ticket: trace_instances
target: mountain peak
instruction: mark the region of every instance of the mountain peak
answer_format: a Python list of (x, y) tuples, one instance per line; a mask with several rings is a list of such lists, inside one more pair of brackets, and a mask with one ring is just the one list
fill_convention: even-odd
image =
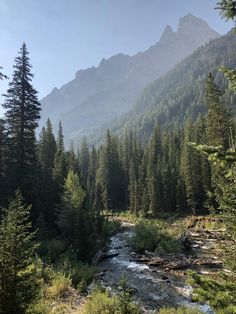
[(186, 33), (191, 34), (192, 32), (195, 33), (207, 32), (212, 34), (212, 37), (217, 37), (219, 34), (213, 30), (209, 27), (208, 23), (201, 19), (189, 13), (185, 16), (181, 18), (180, 18), (178, 27), (177, 32), (177, 33), (181, 33), (186, 34)]
[(161, 36), (160, 41), (166, 41), (170, 39), (174, 33), (174, 32), (170, 25), (167, 25), (164, 31)]

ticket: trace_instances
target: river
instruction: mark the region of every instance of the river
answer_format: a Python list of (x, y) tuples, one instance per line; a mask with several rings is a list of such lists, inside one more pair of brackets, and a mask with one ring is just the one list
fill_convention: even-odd
[[(128, 241), (133, 235), (133, 226), (129, 224), (123, 223), (121, 231), (112, 236), (108, 250), (108, 254), (119, 253), (119, 255), (115, 257), (103, 260), (99, 265), (102, 271), (102, 284), (107, 287), (111, 287), (112, 289), (116, 289), (120, 279), (124, 276), (126, 278), (127, 284), (130, 287), (134, 290), (134, 297), (141, 305), (144, 309), (146, 313), (153, 313), (154, 310), (164, 306), (173, 307), (180, 305), (187, 305), (191, 307), (196, 306), (196, 303), (191, 302), (191, 294), (192, 288), (179, 278), (170, 275), (157, 267), (153, 267), (132, 261), (132, 249)], [(215, 314), (208, 305), (203, 305), (197, 304), (202, 312), (208, 314)]]

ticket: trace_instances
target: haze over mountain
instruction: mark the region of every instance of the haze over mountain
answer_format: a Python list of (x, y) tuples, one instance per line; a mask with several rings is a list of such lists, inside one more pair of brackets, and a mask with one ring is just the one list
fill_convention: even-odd
[[(172, 130), (176, 127), (183, 126), (187, 119), (190, 118), (194, 121), (202, 114), (206, 113), (207, 109), (205, 95), (205, 84), (209, 71), (213, 74), (218, 85), (222, 91), (227, 90), (227, 83), (223, 74), (218, 71), (219, 66), (224, 65), (230, 68), (236, 68), (235, 54), (236, 46), (235, 36), (232, 31), (227, 34), (209, 42), (209, 43), (197, 49), (162, 77), (152, 82), (144, 88), (131, 110), (115, 121), (104, 126), (98, 130), (89, 140), (94, 143), (99, 143), (104, 137), (107, 127), (114, 133), (122, 135), (130, 131), (135, 132), (138, 138), (144, 142), (148, 142), (155, 126), (157, 124), (164, 129)], [(227, 102), (235, 114), (235, 96), (228, 91), (225, 95)]]
[(121, 54), (113, 56), (107, 60), (103, 59), (98, 67), (93, 67), (85, 70), (81, 70), (77, 72), (74, 79), (60, 88), (54, 88), (52, 92), (42, 99), (42, 116), (41, 123), (43, 125), (48, 117), (52, 120), (53, 124), (57, 124), (60, 119), (62, 121), (65, 137), (67, 141), (83, 134), (90, 134), (99, 127), (110, 120), (117, 118), (131, 109), (139, 94), (145, 86), (154, 80), (162, 76), (197, 48), (215, 38), (219, 36), (218, 33), (211, 29), (206, 22), (190, 14), (180, 19), (178, 27), (175, 33), (170, 26), (167, 26), (158, 42), (147, 50), (132, 56)]

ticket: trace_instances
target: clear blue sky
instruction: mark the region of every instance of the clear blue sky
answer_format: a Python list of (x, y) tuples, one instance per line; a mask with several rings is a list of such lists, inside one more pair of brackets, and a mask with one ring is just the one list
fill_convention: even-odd
[[(4, 67), (4, 72), (11, 77), (13, 61), (19, 48), (24, 40), (27, 44), (35, 76), (34, 85), (39, 92), (39, 98), (43, 97), (52, 90), (55, 86), (59, 87), (73, 78), (77, 70), (97, 65), (103, 57), (107, 58), (119, 52), (131, 55), (144, 50), (158, 41), (162, 32), (168, 23), (176, 30), (179, 18), (189, 13), (193, 14), (207, 21), (212, 28), (222, 34), (226, 33), (232, 26), (229, 22), (227, 23), (219, 17), (218, 12), (214, 9), (217, 0), (0, 0), (0, 38), (1, 42), (0, 57), (0, 65)], [(0, 82), (0, 93), (4, 92), (7, 84)]]

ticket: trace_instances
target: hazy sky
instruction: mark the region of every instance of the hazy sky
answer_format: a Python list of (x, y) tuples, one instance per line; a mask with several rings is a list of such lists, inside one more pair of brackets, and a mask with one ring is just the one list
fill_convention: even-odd
[[(23, 41), (27, 44), (35, 76), (34, 85), (39, 92), (39, 98), (43, 97), (52, 90), (55, 86), (59, 87), (73, 78), (75, 73), (79, 69), (97, 65), (103, 57), (107, 58), (119, 52), (131, 55), (144, 50), (158, 41), (162, 32), (168, 23), (176, 30), (179, 18), (189, 13), (193, 14), (207, 21), (211, 27), (223, 35), (231, 28), (232, 24), (221, 19), (215, 9), (217, 0), (81, 0), (0, 0), (0, 65), (4, 67), (4, 73), (11, 77), (13, 60)], [(7, 84), (0, 82), (0, 93), (4, 92)]]

